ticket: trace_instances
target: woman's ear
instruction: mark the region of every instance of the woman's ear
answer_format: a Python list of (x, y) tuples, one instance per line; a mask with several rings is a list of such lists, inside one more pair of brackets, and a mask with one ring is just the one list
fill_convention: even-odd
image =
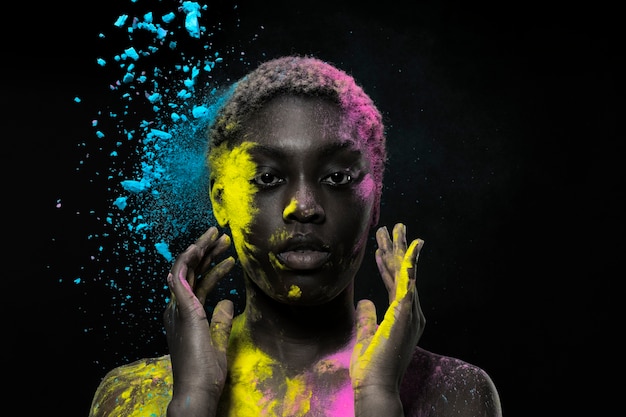
[(210, 198), (214, 215), (218, 223), (221, 227), (225, 227), (228, 223), (227, 212), (226, 208), (224, 206), (224, 201), (223, 196), (224, 188), (222, 183), (216, 182), (213, 179), (210, 184)]

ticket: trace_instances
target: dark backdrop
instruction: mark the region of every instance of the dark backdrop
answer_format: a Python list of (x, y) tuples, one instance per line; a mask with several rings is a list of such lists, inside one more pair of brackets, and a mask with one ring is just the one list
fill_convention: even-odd
[[(615, 46), (615, 10), (525, 3), (453, 2), (374, 3), (350, 6), (340, 2), (242, 2), (236, 8), (224, 1), (211, 3), (210, 13), (223, 13), (224, 27), (214, 41), (247, 53), (240, 66), (233, 58), (224, 74), (237, 78), (258, 61), (287, 53), (312, 53), (352, 73), (385, 113), (391, 152), (380, 224), (406, 223), (411, 236), (427, 240), (419, 265), (419, 294), (428, 323), (420, 344), (429, 350), (461, 358), (481, 366), (495, 379), (506, 417), (603, 410), (611, 387), (603, 378), (615, 372), (610, 306), (617, 301), (617, 271), (609, 265), (623, 253), (623, 173), (619, 170), (617, 78), (622, 53)], [(38, 416), (51, 410), (67, 416), (86, 416), (95, 389), (106, 370), (125, 361), (166, 352), (158, 314), (140, 302), (124, 310), (124, 317), (111, 310), (112, 289), (92, 280), (82, 285), (69, 285), (75, 276), (98, 272), (82, 268), (93, 250), (86, 234), (96, 226), (84, 212), (107, 203), (103, 181), (76, 169), (84, 153), (79, 143), (95, 140), (89, 118), (109, 97), (94, 59), (109, 46), (96, 38), (132, 3), (92, 1), (14, 7), (4, 27), (4, 112), (5, 227), (9, 232), (5, 297), (9, 299), (3, 343), (9, 347), (7, 363), (17, 359), (14, 391), (25, 396), (20, 404)], [(385, 303), (372, 255), (365, 262), (358, 296)], [(86, 99), (82, 108), (72, 101), (76, 95)], [(54, 208), (58, 198), (63, 198), (64, 210)], [(151, 7), (139, 1), (137, 11)]]

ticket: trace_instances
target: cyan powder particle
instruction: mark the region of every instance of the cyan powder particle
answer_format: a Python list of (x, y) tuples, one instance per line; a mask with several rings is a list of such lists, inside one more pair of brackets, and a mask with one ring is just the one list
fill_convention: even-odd
[(137, 60), (139, 59), (139, 55), (133, 46), (129, 48), (127, 48), (124, 52), (124, 56), (128, 57), (136, 61)]
[(120, 197), (116, 198), (113, 204), (121, 210), (123, 210), (126, 208), (127, 204), (127, 197)]
[(120, 15), (114, 24), (115, 26), (120, 27), (124, 26), (125, 23), (128, 17), (128, 15)]
[(200, 6), (197, 2), (185, 1), (182, 5), (182, 10), (186, 13), (185, 22), (185, 27), (188, 32), (192, 37), (196, 38), (200, 38), (200, 30), (199, 19), (201, 16), (200, 10)]
[(164, 23), (170, 23), (175, 18), (175, 14), (172, 12), (170, 12), (162, 16), (162, 18), (161, 18)]
[(168, 261), (172, 261), (173, 257), (168, 247), (167, 243), (163, 242), (159, 242), (155, 244), (155, 246), (158, 252)]

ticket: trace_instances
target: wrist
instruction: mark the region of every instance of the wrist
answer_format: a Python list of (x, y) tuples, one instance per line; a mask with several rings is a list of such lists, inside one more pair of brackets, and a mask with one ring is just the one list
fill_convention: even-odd
[(355, 417), (378, 417), (382, 416), (391, 417), (397, 417), (404, 416), (403, 406), (398, 391), (378, 386), (370, 386), (366, 387), (361, 387), (355, 391)]
[(211, 393), (204, 389), (195, 390), (191, 389), (181, 389), (174, 386), (174, 391), (167, 409), (167, 417), (215, 417), (217, 414), (217, 407), (220, 395)]
[(166, 416), (169, 417), (216, 417), (216, 404), (210, 404), (212, 402), (189, 397), (185, 398), (181, 398), (173, 397), (168, 405)]

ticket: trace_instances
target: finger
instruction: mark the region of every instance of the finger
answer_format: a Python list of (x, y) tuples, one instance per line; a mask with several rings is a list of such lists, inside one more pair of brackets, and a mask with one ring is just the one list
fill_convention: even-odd
[(185, 289), (181, 282), (181, 277), (185, 278), (186, 272), (186, 266), (183, 264), (177, 267), (173, 268), (168, 274), (167, 279), (167, 283), (172, 295), (172, 300), (177, 299), (183, 297)]
[(416, 343), (421, 337), (424, 331), (426, 323), (426, 319), (420, 304), (419, 295), (415, 286), (413, 283), (413, 287), (408, 290), (413, 293), (412, 296), (413, 297), (412, 308), (412, 314), (414, 325), (417, 329), (416, 338)]
[(387, 291), (389, 292), (393, 290), (394, 277), (395, 273), (395, 269), (393, 265), (393, 251), (391, 239), (387, 227), (380, 227), (376, 233), (376, 238), (378, 245), (375, 255), (376, 262)]
[(234, 257), (230, 256), (213, 267), (203, 278), (199, 283), (195, 291), (196, 296), (201, 303), (204, 304), (207, 296), (215, 287), (220, 280), (230, 271), (235, 264)]
[[(190, 284), (192, 288), (195, 288), (197, 277), (202, 273), (205, 263), (210, 263), (212, 249), (216, 246), (219, 234), (216, 227), (212, 226), (204, 233), (191, 245), (185, 251), (183, 259), (188, 258), (189, 267), (187, 276), (187, 280)], [(207, 253), (209, 253), (208, 260), (207, 259)]]
[(367, 345), (369, 340), (372, 338), (376, 331), (377, 327), (376, 305), (370, 300), (361, 300), (357, 303), (356, 312), (356, 343), (355, 350), (358, 346), (362, 351)]
[(210, 245), (210, 244), (216, 240), (219, 234), (217, 227), (213, 226), (211, 226), (197, 239), (195, 243), (199, 246), (201, 247), (205, 247)]
[[(410, 284), (415, 282), (414, 278), (410, 279), (409, 271), (413, 272), (415, 269), (415, 263), (417, 258), (418, 250), (422, 241), (417, 239), (412, 241), (409, 247), (403, 255), (401, 266), (396, 278), (396, 287), (395, 300), (402, 300), (406, 295)], [(411, 274), (411, 278), (415, 276)]]
[(397, 223), (393, 229), (393, 251), (397, 254), (401, 253), (403, 255), (406, 250), (407, 246), (406, 235), (406, 226), (401, 223)]
[(219, 237), (211, 246), (206, 249), (205, 253), (200, 265), (196, 268), (198, 275), (202, 275), (211, 268), (211, 264), (214, 259), (218, 256), (224, 252), (230, 247), (231, 241), (230, 236), (224, 234)]
[(204, 310), (203, 305), (199, 302), (186, 278), (187, 274), (187, 270), (186, 265), (183, 265), (178, 271), (178, 276), (173, 273), (168, 274), (168, 283), (176, 299), (175, 306), (178, 313), (182, 315), (198, 315), (199, 318), (206, 318), (206, 313)]
[(393, 291), (394, 281), (394, 272), (389, 269), (387, 260), (387, 256), (380, 248), (375, 251), (375, 260), (387, 291), (390, 293)]
[(176, 305), (177, 299), (183, 296), (185, 290), (181, 283), (180, 276), (186, 277), (187, 273), (187, 266), (184, 260), (177, 259), (174, 264), (172, 268), (168, 274), (166, 279), (168, 287), (170, 290), (171, 299), (169, 305), (168, 303), (168, 308), (175, 309)]
[(170, 282), (173, 277), (170, 271), (167, 277), (167, 282), (170, 289), (170, 299), (163, 314), (163, 318), (166, 329), (169, 333), (174, 320), (174, 315), (176, 308), (176, 298), (173, 289), (172, 290), (173, 283)]
[[(409, 277), (415, 280), (417, 271), (417, 264), (419, 259), (419, 255), (424, 245), (424, 241), (418, 238), (413, 242), (411, 246), (414, 246), (414, 249), (410, 255), (412, 259), (411, 262), (412, 266), (409, 269)], [(414, 243), (415, 241), (415, 245), (413, 245)], [(409, 252), (407, 249), (407, 253)]]
[[(378, 332), (389, 337), (393, 328), (399, 329), (406, 328), (406, 324), (414, 317), (413, 313), (418, 311), (420, 305), (415, 303), (417, 295), (415, 280), (407, 280), (407, 286), (396, 288), (396, 298), (391, 301), (379, 326)], [(406, 279), (400, 277), (397, 282), (400, 284)]]
[(416, 341), (420, 338), (424, 330), (426, 322), (426, 319), (422, 309), (419, 296), (416, 285), (417, 263), (419, 259), (419, 255), (425, 242), (421, 239), (417, 239), (418, 243), (415, 245), (413, 267), (408, 269), (409, 283), (409, 292), (411, 292), (413, 300), (412, 305), (412, 314), (414, 325), (417, 328)]
[(381, 249), (385, 252), (392, 252), (392, 244), (390, 235), (388, 230), (386, 226), (378, 228), (376, 234), (376, 238), (378, 246)]
[(182, 253), (178, 255), (171, 269), (172, 274), (176, 277), (183, 266), (185, 266), (185, 278), (192, 288), (195, 286), (196, 270), (201, 261), (207, 248), (215, 239), (217, 235), (217, 230), (215, 227), (211, 227), (199, 238), (185, 249)]
[(226, 352), (230, 335), (234, 313), (234, 306), (231, 300), (221, 300), (215, 307), (212, 316), (210, 328), (211, 332), (211, 337), (215, 347), (219, 352), (224, 353)]

